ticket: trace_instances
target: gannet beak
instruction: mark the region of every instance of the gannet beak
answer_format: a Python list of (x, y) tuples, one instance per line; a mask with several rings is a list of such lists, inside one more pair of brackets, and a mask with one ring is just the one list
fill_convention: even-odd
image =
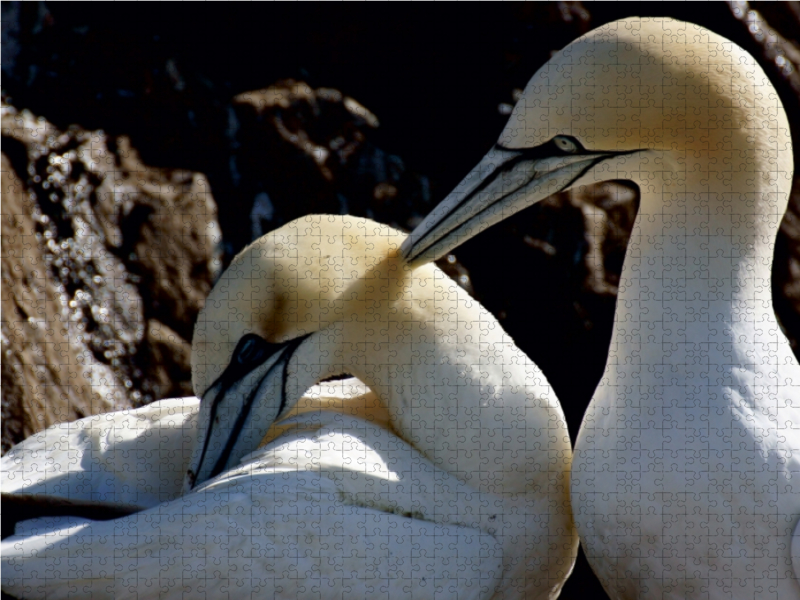
[(569, 187), (586, 172), (605, 159), (630, 152), (590, 152), (581, 148), (580, 152), (569, 154), (559, 153), (555, 144), (549, 143), (531, 149), (507, 149), (497, 144), (466, 177), (423, 221), (408, 237), (401, 246), (401, 254), (412, 268), (436, 260), (481, 231), (523, 209)]
[(255, 334), (250, 333), (240, 339), (229, 364), (220, 376), (208, 389), (203, 396), (198, 420), (199, 436), (184, 482), (184, 494), (201, 483), (238, 464), (242, 457), (255, 449), (269, 428), (286, 406), (286, 395), (285, 382), (288, 363), (298, 346), (308, 335), (280, 344), (272, 344)]

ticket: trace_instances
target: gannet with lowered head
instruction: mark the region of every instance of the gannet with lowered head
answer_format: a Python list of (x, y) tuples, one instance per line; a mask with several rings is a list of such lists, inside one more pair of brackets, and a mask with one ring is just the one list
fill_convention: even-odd
[(787, 203), (794, 168), (788, 122), (776, 91), (753, 57), (730, 41), (702, 27), (665, 18), (630, 18), (602, 26), (568, 45), (533, 76), (494, 149), (402, 245), (409, 264), (438, 257), (470, 235), (557, 191), (614, 179), (633, 180), (640, 188), (640, 205), (623, 266), (607, 367), (585, 416), (576, 444), (571, 477), (572, 510), (589, 562), (612, 598), (800, 598), (800, 542), (795, 531), (800, 513), (800, 367), (775, 317), (770, 281), (775, 238)]
[(432, 263), (410, 268), (398, 251), (407, 234), (366, 219), (347, 216), (311, 215), (296, 220), (254, 242), (238, 255), (213, 289), (199, 317), (193, 338), (193, 386), (204, 398), (198, 421), (200, 433), (186, 481), (185, 491), (238, 464), (242, 457), (253, 451), (273, 421), (291, 407), (308, 387), (326, 378), (347, 372), (364, 382), (385, 403), (393, 431), (441, 469), (483, 493), (494, 494), (503, 506), (492, 514), (527, 514), (520, 529), (492, 528), (503, 547), (503, 577), (498, 589), (506, 597), (546, 598), (557, 595), (573, 566), (578, 544), (571, 521), (566, 483), (572, 453), (562, 410), (543, 374), (516, 346), (494, 317)]
[[(3, 587), (31, 598), (70, 589), (54, 575), (46, 585), (30, 586), (30, 571), (54, 568), (66, 553), (95, 540), (115, 544), (116, 556), (149, 556), (150, 560), (115, 561), (111, 572), (102, 553), (84, 557), (80, 585), (111, 595), (140, 592), (141, 584), (165, 596), (182, 594), (197, 581), (180, 578), (202, 563), (200, 554), (221, 567), (220, 576), (202, 583), (208, 594), (232, 588), (296, 597), (307, 577), (326, 580), (320, 595), (339, 598), (345, 588), (359, 596), (424, 597), (444, 594), (480, 598), (552, 598), (557, 596), (574, 563), (578, 543), (570, 515), (567, 482), (571, 453), (564, 416), (541, 372), (520, 352), (491, 315), (432, 264), (410, 270), (397, 252), (406, 235), (368, 220), (335, 216), (309, 216), (291, 223), (255, 242), (238, 256), (213, 289), (198, 320), (193, 341), (193, 386), (204, 397), (199, 409), (180, 418), (197, 424), (189, 437), (178, 431), (180, 452), (154, 458), (172, 460), (161, 493), (178, 494), (139, 513), (105, 523), (28, 524), (3, 544)], [(326, 410), (316, 418), (327, 426), (325, 437), (313, 423), (289, 419), (304, 391), (319, 380), (340, 373), (355, 374), (369, 385), (381, 403), (336, 413)], [(398, 482), (383, 490), (370, 470), (362, 479), (340, 475), (367, 468), (344, 449), (354, 446), (361, 452), (375, 452), (394, 474), (381, 478)], [(300, 472), (322, 470), (335, 479), (333, 487), (323, 478), (286, 478), (299, 467), (286, 461), (296, 455), (325, 456), (323, 467), (305, 464)], [(186, 481), (180, 493), (173, 488), (176, 463), (187, 469)], [(133, 422), (163, 422), (160, 412), (137, 415)], [(115, 501), (156, 500), (134, 490)], [(344, 549), (330, 541), (354, 531)], [(145, 425), (146, 434), (156, 440), (165, 430)], [(291, 429), (272, 440), (276, 426), (285, 427), (288, 420)], [(343, 570), (362, 583), (337, 580)], [(90, 463), (104, 451), (83, 452)], [(192, 438), (196, 449), (181, 463)], [(205, 535), (215, 529), (224, 532), (218, 540)], [(132, 532), (126, 537), (107, 535), (113, 531)], [(372, 552), (385, 543), (388, 555)], [(266, 433), (271, 441), (260, 451)]]

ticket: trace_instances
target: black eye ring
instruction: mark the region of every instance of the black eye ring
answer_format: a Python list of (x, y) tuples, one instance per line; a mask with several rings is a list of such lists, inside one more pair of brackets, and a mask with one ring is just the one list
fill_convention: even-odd
[(246, 334), (240, 341), (234, 353), (234, 359), (240, 365), (244, 366), (253, 363), (257, 363), (264, 353), (267, 342), (255, 334)]

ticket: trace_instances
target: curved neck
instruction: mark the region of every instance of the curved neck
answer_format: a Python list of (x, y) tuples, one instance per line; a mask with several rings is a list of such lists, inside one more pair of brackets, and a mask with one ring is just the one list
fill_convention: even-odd
[[(681, 169), (681, 162), (665, 152), (643, 152), (638, 169), (628, 169), (641, 190), (640, 206), (628, 246), (621, 276), (608, 366), (616, 365), (617, 374), (628, 369), (625, 365), (670, 365), (682, 381), (708, 376), (708, 365), (723, 356), (726, 363), (741, 364), (754, 361), (752, 356), (746, 361), (743, 342), (754, 344), (786, 345), (777, 323), (772, 303), (771, 274), (775, 238), (786, 204), (785, 193), (753, 172), (727, 173), (727, 179), (709, 171)], [(643, 378), (651, 379), (658, 376), (641, 374)]]
[(661, 293), (661, 297), (637, 294), (637, 299), (681, 302), (699, 298), (715, 304), (729, 305), (741, 302), (747, 305), (762, 301), (762, 308), (771, 310), (772, 300), (770, 282), (775, 238), (783, 212), (768, 204), (769, 196), (755, 189), (732, 192), (714, 190), (696, 177), (673, 174), (674, 181), (659, 180), (637, 181), (641, 191), (640, 206), (623, 268), (620, 298), (631, 299), (637, 288), (640, 293), (644, 287)]

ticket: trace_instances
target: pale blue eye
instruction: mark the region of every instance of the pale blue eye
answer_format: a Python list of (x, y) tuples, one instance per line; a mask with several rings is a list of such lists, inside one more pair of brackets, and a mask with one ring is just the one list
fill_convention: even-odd
[(574, 153), (578, 151), (579, 147), (575, 140), (567, 136), (557, 136), (553, 138), (553, 140), (557, 147), (562, 151), (566, 153)]

